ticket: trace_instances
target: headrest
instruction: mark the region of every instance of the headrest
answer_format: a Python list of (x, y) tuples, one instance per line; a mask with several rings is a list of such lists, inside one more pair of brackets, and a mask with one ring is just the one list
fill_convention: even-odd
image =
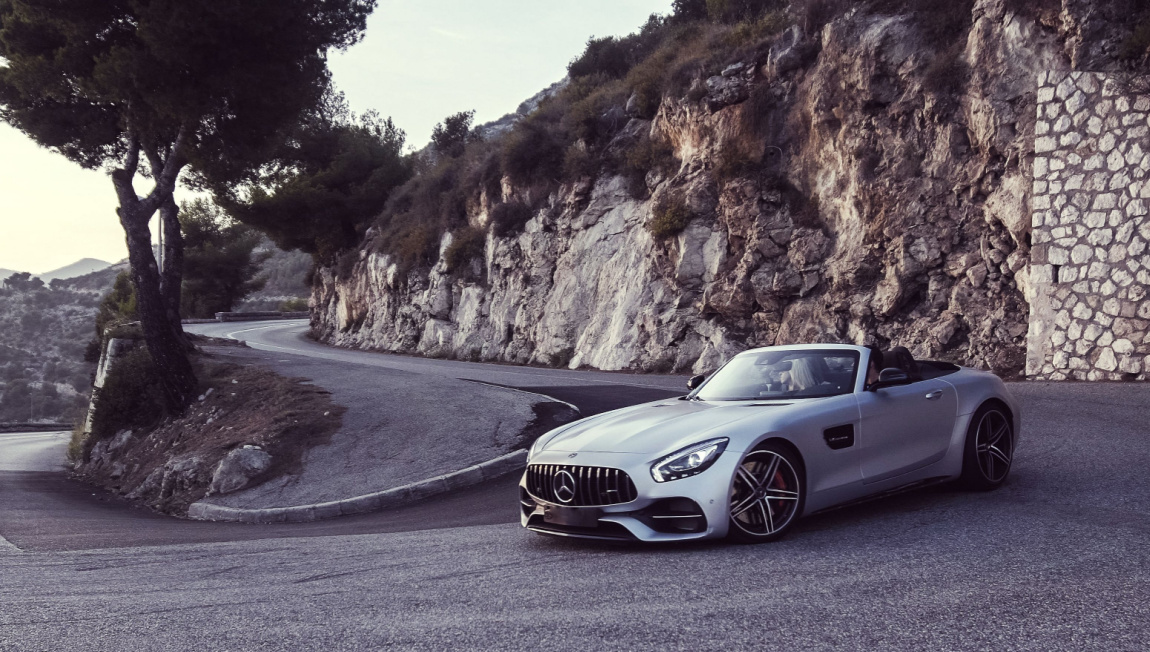
[(911, 353), (906, 347), (900, 346), (892, 347), (892, 348), (884, 354), (884, 361), (889, 365), (893, 365), (904, 371), (912, 377), (917, 377), (919, 374), (918, 366)]

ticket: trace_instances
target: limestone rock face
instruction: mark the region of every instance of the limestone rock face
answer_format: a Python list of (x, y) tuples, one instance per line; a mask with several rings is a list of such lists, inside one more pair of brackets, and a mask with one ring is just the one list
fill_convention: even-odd
[[(929, 77), (939, 51), (910, 17), (849, 12), (813, 35), (790, 29), (762, 60), (743, 60), (700, 82), (683, 98), (665, 98), (652, 122), (632, 118), (619, 137), (642, 131), (671, 143), (681, 167), (671, 175), (647, 175), (650, 197), (637, 197), (624, 178), (609, 176), (562, 186), (541, 202), (504, 180), (504, 200), (517, 197), (537, 208), (523, 231), (503, 238), (488, 234), (483, 258), (472, 263), (478, 274), (448, 274), (444, 264), (407, 271), (366, 244), (349, 276), (338, 277), (335, 269), (319, 269), (313, 291), (313, 332), (335, 345), (457, 358), (607, 369), (709, 372), (736, 352), (755, 346), (800, 342), (848, 342), (906, 346), (918, 357), (944, 359), (1014, 375), (1024, 366), (1028, 309), (1024, 296), (1031, 227), (1030, 210), (1037, 72), (1069, 68), (1071, 52), (1055, 31), (1009, 12), (1001, 0), (977, 1), (968, 38), (955, 49), (969, 75), (943, 91)], [(660, 200), (682, 201), (693, 217), (681, 234), (662, 241), (644, 228)], [(753, 161), (758, 172), (741, 176), (721, 173), (722, 162), (734, 152)], [(472, 207), (471, 225), (484, 228), (488, 206)], [(1076, 14), (1067, 11), (1063, 30), (1073, 26)]]

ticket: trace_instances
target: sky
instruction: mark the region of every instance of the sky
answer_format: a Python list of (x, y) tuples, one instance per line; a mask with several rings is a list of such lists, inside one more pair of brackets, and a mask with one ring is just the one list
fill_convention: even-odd
[[(651, 13), (668, 13), (672, 0), (380, 0), (363, 40), (345, 52), (332, 53), (329, 63), (336, 85), (345, 93), (353, 111), (376, 110), (407, 132), (408, 143), (420, 148), (429, 140), (432, 127), (448, 115), (475, 109), (477, 125), (514, 111), (521, 102), (564, 76), (567, 63), (581, 52), (589, 36), (624, 35), (636, 31)], [(128, 255), (115, 212), (117, 204), (111, 182), (103, 171), (86, 170), (43, 148), (0, 121), (0, 268), (41, 273), (62, 267), (85, 257), (117, 262)]]

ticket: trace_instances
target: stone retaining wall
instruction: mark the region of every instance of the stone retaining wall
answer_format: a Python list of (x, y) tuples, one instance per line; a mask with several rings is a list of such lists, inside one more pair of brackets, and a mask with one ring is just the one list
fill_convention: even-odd
[(1150, 229), (1150, 95), (1139, 95), (1114, 75), (1077, 72), (1048, 72), (1039, 74), (1032, 207), (1032, 257), (1027, 295), (1031, 307), (1026, 372), (1032, 377), (1059, 380), (1146, 379), (1150, 370), (1150, 255), (1147, 251)]

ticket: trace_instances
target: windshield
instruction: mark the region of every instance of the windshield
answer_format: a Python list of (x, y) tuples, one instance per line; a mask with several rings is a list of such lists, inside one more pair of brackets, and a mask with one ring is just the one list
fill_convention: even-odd
[(805, 398), (826, 397), (853, 392), (860, 355), (856, 350), (773, 350), (738, 355), (726, 364), (700, 387), (693, 397), (701, 400), (716, 401)]

